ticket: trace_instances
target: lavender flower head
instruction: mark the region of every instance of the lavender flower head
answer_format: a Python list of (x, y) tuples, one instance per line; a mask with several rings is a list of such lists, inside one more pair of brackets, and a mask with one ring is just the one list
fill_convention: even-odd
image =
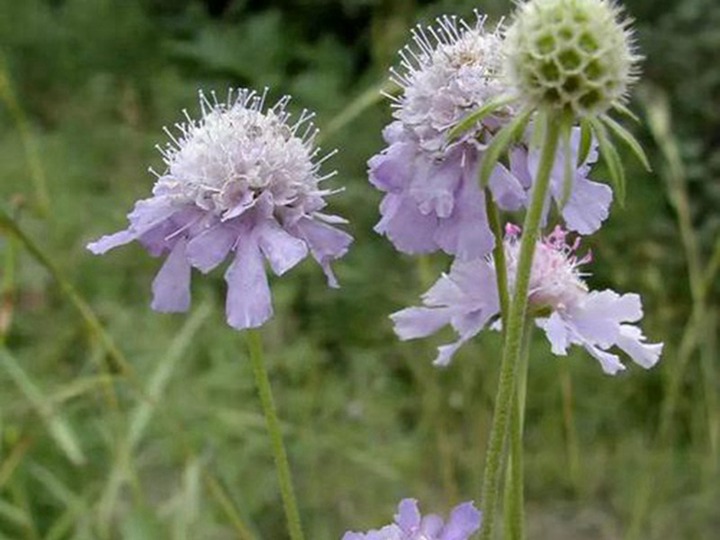
[[(495, 243), (487, 222), (485, 194), (478, 185), (478, 170), (485, 151), (496, 133), (513, 118), (517, 111), (509, 105), (499, 107), (454, 140), (450, 140), (450, 132), (457, 124), (479, 108), (510, 93), (501, 75), (502, 39), (499, 31), (487, 32), (484, 17), (479, 16), (474, 27), (455, 17), (440, 18), (436, 27), (416, 28), (413, 34), (414, 44), (400, 51), (402, 72), (394, 71), (392, 79), (404, 90), (399, 97), (392, 97), (395, 120), (385, 128), (383, 135), (388, 147), (369, 161), (370, 182), (386, 194), (380, 205), (382, 217), (374, 230), (387, 236), (398, 250), (411, 254), (427, 253), (441, 250), (467, 261), (487, 255)], [(550, 195), (557, 203), (570, 228), (585, 235), (594, 232), (607, 216), (613, 193), (609, 187), (587, 179), (591, 165), (597, 158), (594, 141), (582, 163), (578, 163), (581, 130), (574, 129), (568, 158), (572, 161), (572, 189), (566, 194), (564, 160), (558, 159), (551, 178), (552, 188)], [(494, 168), (489, 180), (489, 188), (495, 202), (504, 210), (515, 211), (527, 205), (540, 152), (529, 148), (530, 133), (524, 140), (511, 148), (509, 166), (499, 163)]]
[(347, 532), (341, 540), (466, 540), (479, 529), (481, 525), (482, 515), (474, 506), (472, 502), (462, 503), (453, 509), (447, 523), (444, 523), (441, 517), (433, 514), (422, 517), (415, 499), (403, 499), (398, 506), (398, 512), (395, 516), (395, 522), (378, 530), (372, 530), (366, 533)]
[[(611, 290), (590, 291), (585, 283), (579, 267), (591, 261), (590, 255), (580, 258), (575, 255), (580, 243), (579, 236), (571, 245), (567, 240), (567, 232), (557, 226), (553, 233), (538, 241), (531, 273), (529, 292), (529, 315), (535, 317), (536, 325), (544, 330), (554, 354), (565, 356), (570, 345), (582, 346), (599, 361), (604, 372), (613, 375), (625, 368), (617, 355), (607, 351), (614, 346), (625, 352), (637, 364), (649, 370), (657, 363), (663, 347), (663, 343), (651, 344), (645, 342), (645, 337), (636, 325), (643, 315), (640, 297), (636, 294), (619, 294)], [(460, 337), (455, 343), (441, 346), (435, 364), (447, 365), (459, 347), (497, 319), (500, 310), (499, 306), (494, 263), (490, 257), (469, 261), (455, 260), (449, 274), (443, 275), (423, 297), (424, 307), (408, 308), (391, 315), (397, 335), (404, 340), (428, 336), (447, 324), (451, 325)], [(507, 262), (509, 283), (514, 284), (520, 245), (520, 228), (508, 224), (504, 246)]]
[[(448, 131), (474, 109), (503, 93), (505, 89), (498, 75), (500, 68), (500, 36), (498, 32), (489, 32), (484, 28), (485, 18), (479, 16), (476, 25), (472, 26), (454, 17), (439, 18), (437, 27), (417, 27), (413, 32), (414, 43), (401, 51), (402, 73), (394, 70), (392, 80), (403, 88), (402, 96), (393, 99), (395, 121), (384, 129), (384, 137), (389, 146), (369, 161), (370, 182), (386, 194), (381, 204), (382, 218), (375, 230), (386, 235), (400, 251), (412, 254), (432, 252), (440, 249), (463, 258), (474, 258), (485, 254), (493, 247), (493, 237), (486, 220), (484, 195), (477, 185), (477, 165), (483, 145), (477, 138), (485, 126), (496, 128), (501, 121), (501, 114), (494, 115), (453, 143), (448, 144)], [(518, 194), (523, 189), (510, 179), (506, 189), (516, 186)], [(498, 183), (505, 189), (502, 179), (498, 177)]]
[(290, 97), (285, 97), (265, 110), (265, 94), (243, 89), (229, 92), (226, 102), (219, 102), (213, 93), (212, 102), (200, 92), (201, 120), (193, 120), (185, 113), (187, 123), (177, 124), (178, 136), (165, 129), (172, 142), (160, 149), (167, 169), (158, 176), (151, 197), (138, 201), (128, 217), (130, 224), (127, 229), (90, 243), (87, 248), (97, 255), (137, 239), (153, 256), (168, 255), (153, 283), (153, 309), (163, 312), (185, 311), (189, 308), (191, 267), (206, 273), (218, 266), (233, 252), (232, 260), (225, 274), (228, 287), (226, 309), (228, 323), (237, 330), (260, 326), (272, 316), (271, 296), (264, 266), (265, 260), (276, 275), (282, 275), (310, 253), (324, 270), (331, 286), (338, 286), (329, 264), (347, 251), (352, 237), (332, 226), (345, 220), (322, 212), (326, 204), (324, 197), (332, 192), (321, 187), (321, 182), (333, 174), (321, 175), (318, 168), (328, 156), (319, 159), (313, 141), (317, 131), (311, 122), (312, 115), (304, 111), (293, 124), (286, 109)]

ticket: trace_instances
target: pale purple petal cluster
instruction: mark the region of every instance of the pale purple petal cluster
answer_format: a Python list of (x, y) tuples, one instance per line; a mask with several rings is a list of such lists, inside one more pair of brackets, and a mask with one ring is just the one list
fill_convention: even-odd
[[(380, 206), (381, 218), (374, 230), (387, 236), (398, 250), (410, 254), (428, 253), (440, 250), (464, 260), (483, 257), (492, 250), (494, 239), (487, 222), (485, 192), (478, 186), (478, 172), (485, 150), (495, 134), (516, 112), (511, 106), (502, 107), (453, 141), (449, 139), (450, 130), (466, 116), (492, 100), (507, 95), (508, 90), (500, 76), (500, 51), (502, 38), (499, 32), (488, 32), (484, 27), (485, 19), (479, 16), (475, 27), (455, 18), (446, 17), (438, 20), (437, 27), (417, 28), (413, 33), (414, 44), (401, 51), (403, 73), (393, 71), (393, 80), (404, 89), (401, 95), (393, 98), (394, 120), (382, 133), (387, 147), (369, 161), (369, 179), (374, 186), (385, 194)], [(550, 196), (558, 203), (570, 229), (583, 234), (593, 233), (607, 216), (612, 193), (609, 187), (588, 180), (590, 166), (598, 157), (594, 146), (583, 163), (577, 164), (580, 131), (576, 128), (571, 140), (572, 188), (565, 202), (564, 160), (561, 152), (552, 174)], [(529, 142), (520, 142), (512, 147), (509, 168), (498, 162), (489, 180), (489, 192), (502, 210), (515, 211), (526, 206), (538, 162), (538, 152), (531, 150)]]
[(394, 523), (377, 530), (372, 530), (365, 533), (347, 532), (341, 540), (468, 540), (470, 536), (480, 529), (483, 515), (477, 510), (472, 502), (462, 503), (453, 509), (446, 524), (440, 516), (432, 514), (423, 517), (419, 510), (417, 501), (413, 499), (404, 499), (399, 504)]
[(316, 131), (309, 120), (313, 116), (305, 112), (291, 125), (286, 108), (288, 97), (264, 111), (264, 96), (249, 90), (229, 92), (227, 102), (209, 101), (201, 94), (202, 119), (177, 125), (180, 134), (176, 137), (166, 130), (172, 141), (162, 151), (167, 170), (157, 178), (152, 197), (137, 202), (129, 217), (129, 228), (87, 245), (93, 253), (99, 254), (137, 239), (153, 256), (168, 255), (153, 283), (153, 309), (163, 312), (185, 311), (189, 308), (191, 267), (207, 273), (232, 256), (225, 275), (228, 286), (226, 309), (228, 324), (238, 329), (260, 326), (272, 316), (272, 304), (265, 266), (266, 262), (276, 275), (282, 275), (310, 254), (323, 268), (331, 286), (338, 286), (329, 264), (346, 252), (353, 238), (333, 225), (345, 220), (322, 212), (326, 204), (323, 197), (331, 192), (321, 188), (320, 183), (331, 175), (320, 176), (319, 167), (324, 159), (316, 159), (318, 152), (313, 143)]
[[(652, 368), (659, 359), (663, 345), (646, 343), (645, 337), (635, 323), (639, 322), (643, 315), (640, 297), (636, 294), (619, 294), (611, 290), (589, 291), (578, 266), (590, 262), (590, 255), (578, 259), (575, 254), (580, 239), (569, 245), (565, 230), (558, 227), (552, 234), (538, 242), (532, 269), (529, 290), (529, 309), (539, 327), (543, 329), (555, 355), (565, 355), (570, 344), (582, 346), (599, 361), (605, 373), (613, 374), (625, 369), (618, 355), (608, 351), (615, 346), (627, 354), (635, 363), (645, 368)], [(461, 345), (500, 317), (494, 262), (490, 257), (467, 261), (456, 259), (449, 274), (443, 275), (423, 297), (423, 307), (408, 308), (391, 315), (397, 335), (403, 340), (429, 336), (445, 325), (451, 325), (458, 335), (457, 342), (439, 347), (435, 364), (447, 366), (455, 352)], [(519, 253), (518, 228), (509, 225), (504, 246), (507, 262), (509, 283), (514, 283)]]
[[(388, 147), (369, 161), (370, 182), (386, 194), (381, 204), (382, 217), (375, 230), (387, 236), (400, 251), (412, 254), (427, 253), (439, 250), (467, 259), (482, 256), (492, 249), (493, 237), (486, 220), (484, 194), (477, 185), (478, 166), (484, 144), (477, 137), (486, 138), (485, 129), (496, 129), (501, 125), (502, 115), (494, 115), (456, 141), (449, 144), (448, 132), (460, 120), (481, 105), (503, 93), (505, 89), (498, 75), (500, 67), (500, 33), (484, 30), (484, 18), (479, 17), (476, 26), (471, 26), (455, 18), (446, 17), (438, 20), (438, 27), (416, 28), (413, 34), (414, 44), (401, 51), (403, 73), (393, 72), (393, 80), (403, 88), (402, 95), (394, 99), (394, 121), (383, 132)], [(500, 182), (503, 191), (511, 188)]]

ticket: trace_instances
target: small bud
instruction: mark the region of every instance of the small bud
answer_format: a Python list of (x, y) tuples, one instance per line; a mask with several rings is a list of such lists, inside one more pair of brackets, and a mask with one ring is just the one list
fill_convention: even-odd
[(638, 56), (634, 52), (634, 44), (627, 20), (620, 20), (620, 9), (608, 0), (530, 0), (519, 7), (514, 20), (507, 32), (504, 44), (505, 56), (505, 71), (511, 85), (515, 87), (523, 98), (535, 106), (545, 106), (569, 112), (578, 117), (595, 116), (622, 102), (629, 86), (636, 78)]

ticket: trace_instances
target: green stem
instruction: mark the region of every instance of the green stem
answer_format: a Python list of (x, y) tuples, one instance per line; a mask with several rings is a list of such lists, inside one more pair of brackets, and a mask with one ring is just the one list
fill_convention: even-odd
[(505, 530), (507, 540), (523, 540), (525, 536), (524, 523), (524, 482), (523, 441), (524, 419), (526, 396), (526, 387), (530, 345), (532, 337), (532, 325), (535, 319), (528, 317), (524, 333), (518, 376), (510, 422), (510, 455), (506, 472), (506, 486), (504, 511), (505, 515)]
[(558, 144), (560, 129), (560, 118), (549, 118), (545, 125), (545, 134), (537, 176), (534, 184), (532, 199), (525, 218), (513, 297), (509, 308), (504, 347), (494, 411), (494, 416), (490, 434), (483, 480), (482, 501), (484, 513), (484, 520), (481, 538), (490, 540), (493, 536), (496, 507), (501, 480), (501, 465), (506, 436), (508, 429), (522, 342), (523, 326), (527, 308), (529, 283), (536, 242), (539, 234), (543, 208), (549, 186), (550, 176)]
[(270, 438), (286, 519), (291, 540), (304, 540), (296, 499), (294, 493), (287, 455), (283, 441), (280, 423), (277, 414), (273, 399), (271, 387), (264, 359), (261, 335), (258, 330), (248, 330), (246, 334), (249, 353)]
[(504, 246), (504, 235), (502, 229), (497, 206), (494, 201), (492, 193), (488, 187), (485, 190), (486, 212), (489, 224), (495, 238), (495, 245), (493, 251), (493, 257), (496, 275), (499, 301), (504, 332), (508, 312), (509, 300), (508, 286), (507, 267)]

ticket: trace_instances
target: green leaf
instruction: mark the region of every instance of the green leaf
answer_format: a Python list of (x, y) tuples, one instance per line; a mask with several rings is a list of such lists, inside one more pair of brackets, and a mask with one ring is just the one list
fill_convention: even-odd
[(518, 116), (496, 133), (486, 150), (483, 157), (480, 172), (480, 184), (483, 189), (487, 186), (491, 175), (502, 154), (506, 151), (508, 147), (525, 128), (533, 111), (532, 109), (525, 109)]
[(597, 119), (589, 119), (595, 135), (598, 141), (600, 152), (608, 167), (612, 182), (617, 194), (621, 206), (624, 206), (626, 193), (626, 184), (623, 166), (616, 149), (609, 139), (605, 126)]
[(57, 408), (52, 406), (41, 390), (22, 368), (20, 363), (4, 348), (0, 348), (0, 356), (1, 362), (10, 377), (28, 401), (33, 407), (46, 425), (48, 432), (66, 456), (73, 464), (78, 465), (85, 463), (86, 459), (79, 443), (79, 439), (66, 421), (61, 417)]
[(577, 163), (578, 167), (584, 164), (588, 157), (590, 151), (592, 140), (592, 128), (587, 120), (583, 120), (580, 122), (581, 136), (578, 154), (578, 158)]
[(631, 150), (647, 171), (652, 171), (651, 166), (647, 157), (642, 147), (632, 134), (620, 124), (605, 114), (601, 119), (610, 129), (614, 135), (621, 139)]
[(640, 121), (639, 117), (629, 109), (625, 106), (621, 104), (616, 104), (613, 108), (623, 115), (631, 119), (637, 123), (641, 122)]
[(515, 97), (507, 96), (501, 96), (490, 101), (458, 122), (450, 131), (447, 140), (452, 141), (456, 139), (479, 122), (503, 106), (508, 104), (515, 100)]

